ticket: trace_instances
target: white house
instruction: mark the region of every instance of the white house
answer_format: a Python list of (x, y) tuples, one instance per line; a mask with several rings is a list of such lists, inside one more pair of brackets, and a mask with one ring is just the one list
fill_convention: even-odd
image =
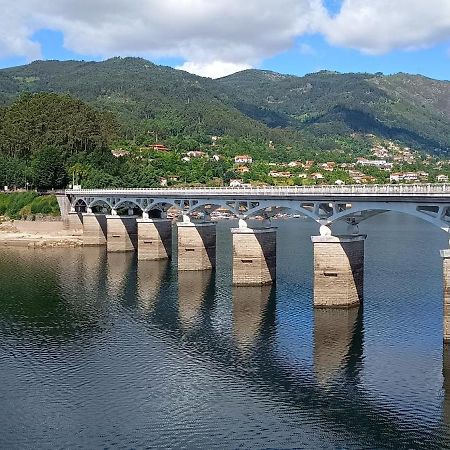
[(234, 160), (235, 164), (251, 164), (253, 161), (252, 157), (248, 155), (237, 155)]

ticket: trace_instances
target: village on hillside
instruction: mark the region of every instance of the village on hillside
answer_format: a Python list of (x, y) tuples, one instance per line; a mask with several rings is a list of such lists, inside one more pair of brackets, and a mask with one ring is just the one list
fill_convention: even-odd
[[(354, 184), (441, 183), (449, 183), (450, 171), (450, 161), (431, 156), (389, 140), (381, 140), (372, 135), (364, 135), (375, 141), (363, 157), (341, 151), (316, 153), (314, 159), (302, 159), (285, 162), (273, 162), (244, 153), (231, 155), (221, 151), (221, 137), (211, 136), (211, 143), (207, 148), (197, 149), (181, 152), (161, 143), (147, 145), (138, 149), (134, 154), (139, 158), (149, 157), (152, 161), (170, 154), (176, 161), (173, 165), (173, 172), (159, 177), (159, 183), (161, 187), (186, 184), (182, 174), (176, 171), (184, 172), (185, 166), (198, 163), (221, 164), (226, 168), (226, 175), (219, 180), (215, 179), (215, 185), (227, 185), (231, 187), (237, 187), (257, 185), (273, 185), (284, 186), (333, 184), (337, 185)], [(133, 152), (120, 148), (112, 151), (115, 157), (132, 157)], [(268, 144), (269, 150), (276, 151), (275, 146), (271, 140)]]

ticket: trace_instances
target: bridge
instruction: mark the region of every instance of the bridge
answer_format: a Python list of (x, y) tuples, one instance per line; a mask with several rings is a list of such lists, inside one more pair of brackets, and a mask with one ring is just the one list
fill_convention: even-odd
[[(424, 184), (419, 185), (364, 185), (233, 188), (226, 187), (212, 188), (100, 189), (79, 189), (67, 190), (57, 195), (61, 210), (71, 228), (83, 228), (83, 245), (106, 245), (108, 252), (137, 251), (139, 260), (169, 259), (172, 255), (172, 221), (166, 216), (174, 211), (181, 220), (176, 223), (178, 247), (178, 270), (183, 271), (211, 270), (215, 267), (216, 241), (216, 224), (211, 218), (219, 209), (239, 219), (239, 227), (232, 229), (233, 253), (233, 284), (237, 286), (272, 284), (276, 278), (276, 231), (272, 219), (281, 213), (287, 212), (309, 218), (320, 224), (320, 236), (312, 236), (314, 251), (314, 307), (319, 308), (349, 308), (360, 304), (363, 297), (364, 273), (364, 244), (367, 236), (360, 234), (358, 224), (375, 215), (392, 211), (409, 215), (424, 220), (448, 233), (450, 229), (450, 184)], [(442, 250), (444, 277), (444, 341), (450, 342), (450, 250)], [(333, 236), (332, 225), (342, 220), (348, 224), (348, 234)], [(249, 228), (247, 220), (256, 217), (262, 219), (260, 227)]]

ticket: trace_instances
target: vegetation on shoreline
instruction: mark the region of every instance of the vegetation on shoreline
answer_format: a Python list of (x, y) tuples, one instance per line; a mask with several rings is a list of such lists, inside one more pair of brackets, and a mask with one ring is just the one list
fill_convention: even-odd
[(40, 196), (35, 192), (29, 192), (18, 192), (7, 194), (0, 194), (0, 216), (4, 216), (13, 219), (20, 219), (32, 217), (37, 215), (48, 216), (59, 216), (60, 212), (56, 197), (52, 195)]

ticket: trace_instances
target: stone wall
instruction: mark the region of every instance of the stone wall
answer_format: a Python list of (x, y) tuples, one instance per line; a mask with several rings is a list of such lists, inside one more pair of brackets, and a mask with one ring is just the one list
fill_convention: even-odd
[(83, 245), (85, 246), (106, 245), (106, 236), (107, 232), (106, 229), (107, 227), (106, 216), (102, 214), (84, 213), (83, 216)]
[(233, 285), (238, 286), (253, 286), (270, 284), (276, 279), (276, 229), (272, 228), (268, 229), (241, 229), (237, 228), (232, 230), (233, 242)]
[(214, 269), (216, 262), (216, 225), (211, 223), (193, 224), (195, 223), (177, 223), (178, 231), (178, 270), (183, 271), (193, 271)]
[(137, 251), (138, 247), (137, 226), (136, 217), (128, 216), (117, 216), (111, 215), (107, 217), (107, 252), (122, 252)]
[(170, 258), (172, 253), (172, 224), (171, 220), (157, 219), (140, 219), (137, 221), (138, 233), (138, 260), (158, 260)]
[(318, 236), (312, 237), (314, 245), (314, 306), (319, 307), (348, 307), (359, 304), (362, 300), (363, 294), (364, 270), (364, 243), (366, 236), (358, 235), (356, 236)]

